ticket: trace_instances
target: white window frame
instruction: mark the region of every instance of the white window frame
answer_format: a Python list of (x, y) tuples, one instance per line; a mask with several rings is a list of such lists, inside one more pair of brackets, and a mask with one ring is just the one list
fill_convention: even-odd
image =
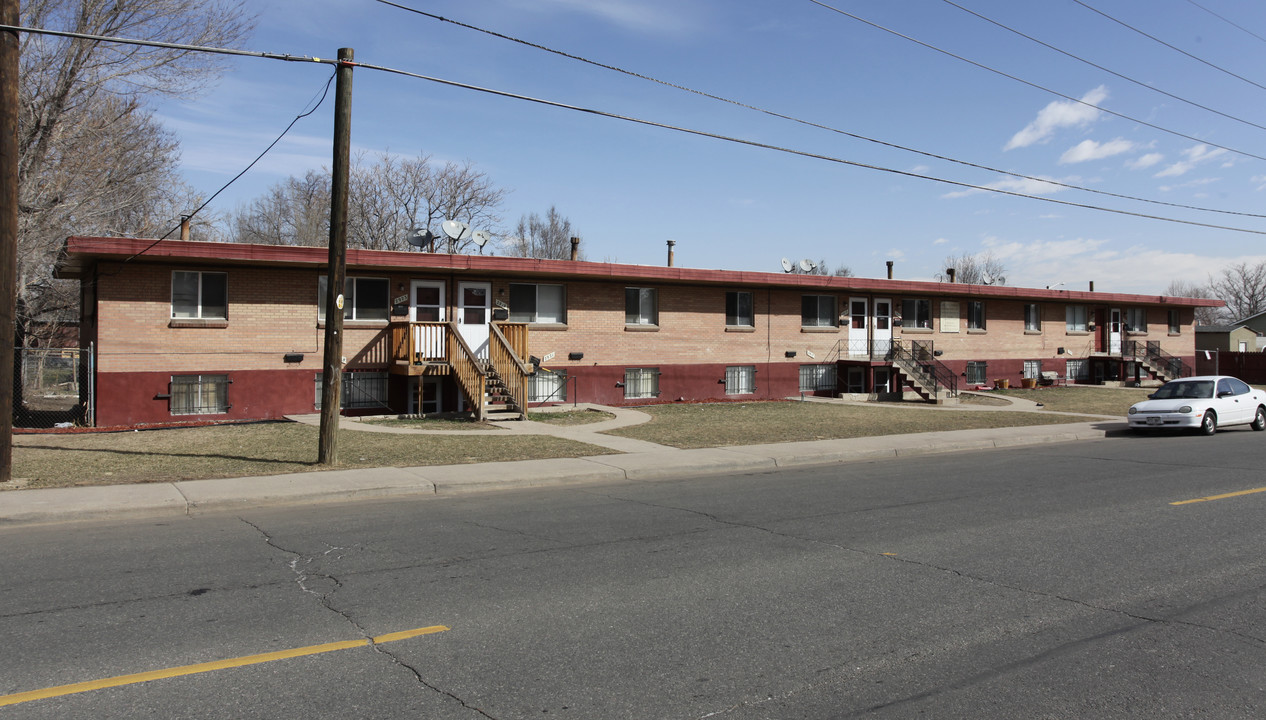
[(1125, 324), (1130, 328), (1129, 333), (1146, 333), (1148, 330), (1147, 317), (1147, 308), (1132, 307), (1126, 309)]
[(988, 366), (986, 361), (968, 361), (965, 372), (967, 384), (978, 385), (986, 384), (988, 375)]
[(1023, 360), (1023, 366), (1022, 377), (1026, 379), (1040, 379), (1042, 370), (1042, 360)]
[[(342, 384), (340, 395), (340, 409), (348, 409), (387, 408), (389, 373), (385, 371), (344, 371), (341, 376)], [(315, 395), (314, 405), (318, 410), (322, 408), (323, 390), (323, 373), (314, 373)]]
[[(390, 318), (390, 282), (388, 278), (359, 276), (349, 276), (345, 278), (344, 297), (344, 321), (376, 321), (387, 322)], [(360, 288), (362, 283), (381, 282), (386, 289), (384, 305), (380, 308), (375, 307), (373, 316), (381, 313), (382, 317), (371, 317), (370, 308), (362, 308), (359, 297), (363, 294)], [(324, 322), (326, 318), (326, 289), (329, 276), (323, 275), (318, 278), (318, 321)]]
[(837, 386), (837, 369), (834, 363), (827, 364), (803, 364), (799, 366), (799, 391), (806, 393), (822, 391), (834, 391)]
[(658, 397), (660, 393), (659, 382), (660, 372), (658, 368), (626, 368), (624, 380), (624, 399), (650, 399)]
[(967, 329), (972, 330), (983, 331), (987, 329), (986, 314), (986, 305), (984, 301), (967, 301)]
[(1042, 316), (1041, 305), (1037, 303), (1027, 303), (1024, 307), (1025, 332), (1041, 332), (1042, 328)]
[[(171, 281), (171, 319), (176, 320), (203, 319), (227, 320), (228, 297), (227, 278), (227, 273), (223, 272), (188, 271), (177, 270), (172, 272)], [(196, 276), (196, 300), (195, 307), (185, 310), (188, 314), (178, 314), (176, 292), (178, 276)], [(223, 311), (219, 314), (210, 314), (215, 311), (206, 308), (207, 289), (207, 280), (213, 277), (219, 278), (223, 284)]]
[(932, 305), (930, 299), (924, 298), (902, 298), (902, 329), (932, 329), (933, 325), (932, 316)]
[[(226, 414), (231, 407), (228, 401), (228, 385), (232, 383), (227, 374), (213, 374), (172, 375), (170, 379), (169, 410), (170, 415), (201, 415)], [(177, 387), (189, 389), (178, 391)]]
[[(726, 291), (726, 327), (745, 328), (754, 328), (754, 294), (749, 291)], [(746, 308), (744, 308), (744, 300), (746, 300)]]
[(658, 292), (656, 288), (638, 287), (625, 287), (625, 326), (658, 326)]
[[(823, 327), (838, 327), (838, 315), (835, 295), (804, 294), (802, 298), (801, 319), (802, 327), (808, 328)], [(807, 313), (809, 300), (812, 299), (814, 315), (810, 318)]]
[(727, 366), (725, 377), (725, 394), (730, 395), (739, 395), (752, 394), (756, 393), (755, 377), (757, 371), (755, 365), (744, 365), (742, 366)]
[[(522, 322), (534, 324), (566, 324), (567, 319), (566, 287), (560, 284), (510, 283), (510, 305), (509, 318), (511, 322)], [(531, 309), (516, 308), (516, 301), (523, 302), (527, 291), (522, 288), (531, 288)], [(557, 314), (542, 316), (542, 306), (552, 302), (557, 305)], [(520, 290), (516, 299), (516, 288)], [(556, 291), (557, 297), (550, 298)]]
[(1088, 332), (1089, 328), (1089, 307), (1085, 305), (1068, 305), (1066, 308), (1066, 332)]

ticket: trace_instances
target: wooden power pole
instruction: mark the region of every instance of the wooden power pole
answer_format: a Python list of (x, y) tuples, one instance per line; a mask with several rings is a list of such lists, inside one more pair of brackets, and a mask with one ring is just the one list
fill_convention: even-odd
[(330, 227), (323, 363), (321, 422), (319, 433), (318, 464), (334, 466), (338, 462), (337, 445), (341, 399), (344, 289), (346, 276), (346, 233), (347, 227), (352, 79), (354, 52), (353, 48), (340, 48), (338, 54), (334, 125)]
[[(16, 289), (16, 255), (18, 224), (18, 161), (17, 120), (20, 46), (18, 32), (14, 30), (0, 31), (0, 482), (9, 482), (12, 477), (12, 444), (14, 385), (14, 356)], [(19, 0), (0, 0), (0, 24), (15, 26), (19, 25)]]

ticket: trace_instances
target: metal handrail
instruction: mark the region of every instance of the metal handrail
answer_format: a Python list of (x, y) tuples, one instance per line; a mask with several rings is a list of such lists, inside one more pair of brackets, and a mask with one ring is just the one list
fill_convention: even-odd
[(926, 388), (930, 388), (934, 393), (944, 386), (950, 396), (957, 396), (958, 376), (947, 366), (936, 359), (930, 342), (922, 341), (911, 341), (908, 349), (903, 341), (893, 341), (891, 351), (892, 360), (917, 381)]

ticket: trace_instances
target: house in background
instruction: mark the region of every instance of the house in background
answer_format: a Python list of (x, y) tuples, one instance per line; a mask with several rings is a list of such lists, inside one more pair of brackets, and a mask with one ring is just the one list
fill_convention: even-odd
[(1248, 325), (1235, 323), (1224, 325), (1196, 325), (1196, 350), (1203, 351), (1248, 352), (1258, 352), (1262, 350), (1264, 337)]
[[(348, 250), (344, 316), (344, 412), (369, 414), (426, 413), (468, 410), (480, 416), (499, 411), (518, 418), (532, 404), (577, 400), (613, 405), (682, 401), (777, 399), (805, 394), (911, 395), (937, 401), (961, 389), (1056, 374), (1075, 382), (1157, 382), (1191, 372), (1195, 349), (1194, 308), (1222, 304), (1200, 299), (895, 280), (870, 279), (413, 252)], [(95, 404), (97, 423), (104, 426), (200, 420), (266, 419), (316, 411), (320, 395), (327, 251), (323, 248), (69, 237), (57, 276), (82, 281), (81, 341), (96, 348)]]

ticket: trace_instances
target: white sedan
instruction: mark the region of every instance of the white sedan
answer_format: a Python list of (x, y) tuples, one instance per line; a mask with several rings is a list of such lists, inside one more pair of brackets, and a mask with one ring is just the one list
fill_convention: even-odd
[(1205, 435), (1213, 435), (1220, 426), (1248, 425), (1255, 431), (1266, 429), (1266, 393), (1251, 387), (1237, 378), (1226, 376), (1198, 376), (1173, 380), (1163, 385), (1145, 401), (1134, 404), (1129, 410), (1127, 419), (1130, 429), (1184, 428), (1197, 429)]

